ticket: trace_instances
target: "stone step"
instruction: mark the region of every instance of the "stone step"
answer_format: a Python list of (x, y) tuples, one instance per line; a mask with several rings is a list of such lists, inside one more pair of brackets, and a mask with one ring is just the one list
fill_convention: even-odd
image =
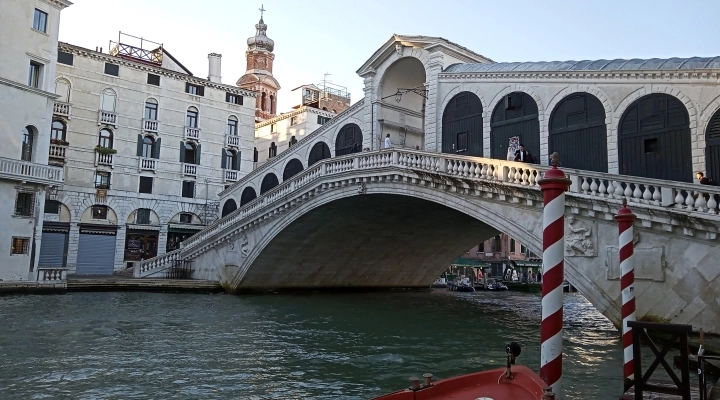
[(97, 277), (83, 276), (72, 276), (67, 278), (67, 291), (141, 291), (164, 292), (188, 292), (217, 293), (225, 291), (217, 281), (184, 279), (142, 278), (128, 278), (115, 276), (101, 276)]

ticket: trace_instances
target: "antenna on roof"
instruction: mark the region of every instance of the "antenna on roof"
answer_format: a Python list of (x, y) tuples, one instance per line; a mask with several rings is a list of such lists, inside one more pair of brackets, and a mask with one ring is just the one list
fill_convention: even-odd
[(331, 75), (328, 71), (324, 74), (323, 83), (323, 96), (326, 100), (327, 98), (327, 92), (326, 88), (328, 82), (329, 83), (332, 81), (328, 81), (327, 78), (327, 77)]

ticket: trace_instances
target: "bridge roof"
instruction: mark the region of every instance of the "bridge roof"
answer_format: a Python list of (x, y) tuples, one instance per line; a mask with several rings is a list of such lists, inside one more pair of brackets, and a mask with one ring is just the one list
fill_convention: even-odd
[(460, 73), (479, 72), (484, 73), (507, 72), (534, 72), (557, 71), (635, 71), (658, 70), (668, 71), (679, 70), (720, 69), (720, 57), (690, 57), (692, 58), (644, 59), (585, 60), (579, 61), (524, 62), (473, 63), (451, 65), (442, 73)]

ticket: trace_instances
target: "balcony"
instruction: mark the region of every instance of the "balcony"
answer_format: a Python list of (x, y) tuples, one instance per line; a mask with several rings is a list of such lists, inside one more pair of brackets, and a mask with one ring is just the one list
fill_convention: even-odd
[(98, 125), (107, 124), (107, 125), (111, 125), (115, 127), (117, 127), (117, 114), (114, 112), (99, 110), (98, 115)]
[(234, 182), (238, 181), (238, 171), (234, 170), (230, 170), (226, 169), (224, 172), (225, 182)]
[(142, 121), (143, 127), (143, 131), (151, 133), (158, 133), (159, 125), (160, 122), (156, 120), (147, 119), (143, 119)]
[(64, 183), (64, 172), (63, 168), (54, 167), (46, 165), (6, 158), (0, 158), (0, 178), (49, 185), (55, 185)]
[(183, 163), (182, 166), (182, 174), (188, 176), (197, 176), (197, 165), (193, 164)]
[(226, 135), (226, 145), (229, 146), (239, 147), (240, 145), (240, 137), (235, 135)]
[(54, 115), (69, 117), (71, 112), (71, 104), (67, 103), (59, 102), (55, 101), (54, 103), (53, 112)]
[(184, 134), (185, 139), (190, 139), (194, 140), (199, 141), (199, 137), (201, 129), (200, 128), (192, 127), (185, 127), (185, 136)]
[(97, 166), (101, 165), (110, 166), (112, 169), (113, 163), (113, 158), (114, 154), (108, 154), (97, 152), (96, 151), (96, 156), (95, 165)]
[(49, 147), (49, 158), (52, 159), (62, 160), (64, 162), (66, 158), (66, 151), (68, 146), (66, 145), (53, 144), (51, 143)]
[(145, 170), (152, 171), (156, 171), (158, 159), (149, 158), (145, 158), (141, 157), (140, 159), (139, 157), (139, 170), (141, 171)]

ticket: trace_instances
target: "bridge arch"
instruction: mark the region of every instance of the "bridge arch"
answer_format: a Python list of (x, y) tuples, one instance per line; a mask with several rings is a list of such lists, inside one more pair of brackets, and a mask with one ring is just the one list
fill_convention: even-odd
[(356, 153), (362, 151), (363, 139), (363, 135), (360, 127), (354, 123), (347, 123), (339, 131), (336, 137), (335, 146), (335, 157)]
[(442, 121), (442, 152), (445, 153), (483, 157), (483, 107), (481, 99), (475, 93), (467, 91), (463, 91), (454, 95), (448, 102), (443, 109)]
[(331, 158), (331, 155), (329, 147), (326, 142), (321, 140), (314, 144), (308, 153), (308, 167), (309, 167), (318, 162), (322, 160), (327, 158)]
[(606, 109), (600, 99), (590, 93), (576, 92), (563, 97), (553, 109), (549, 119), (549, 153), (557, 152), (561, 155), (562, 165), (566, 167), (601, 172), (608, 172)]
[(240, 206), (242, 206), (252, 201), (257, 198), (257, 194), (254, 188), (250, 186), (244, 188), (241, 195)]
[(503, 95), (495, 105), (491, 118), (490, 145), (490, 157), (497, 159), (507, 159), (510, 139), (514, 140), (513, 146), (524, 144), (526, 149), (535, 159), (539, 163), (542, 158), (540, 146), (540, 119), (541, 111), (535, 99), (529, 94), (522, 91), (513, 91)]
[(237, 205), (236, 201), (232, 198), (229, 198), (223, 205), (221, 215), (221, 217), (224, 217), (237, 209)]
[(303, 171), (304, 167), (301, 161), (297, 158), (293, 158), (288, 161), (284, 167), (283, 172), (283, 181), (291, 178), (295, 175)]
[(261, 184), (260, 193), (261, 195), (266, 192), (277, 186), (278, 186), (279, 182), (277, 177), (274, 172), (269, 172), (264, 176), (262, 181)]

